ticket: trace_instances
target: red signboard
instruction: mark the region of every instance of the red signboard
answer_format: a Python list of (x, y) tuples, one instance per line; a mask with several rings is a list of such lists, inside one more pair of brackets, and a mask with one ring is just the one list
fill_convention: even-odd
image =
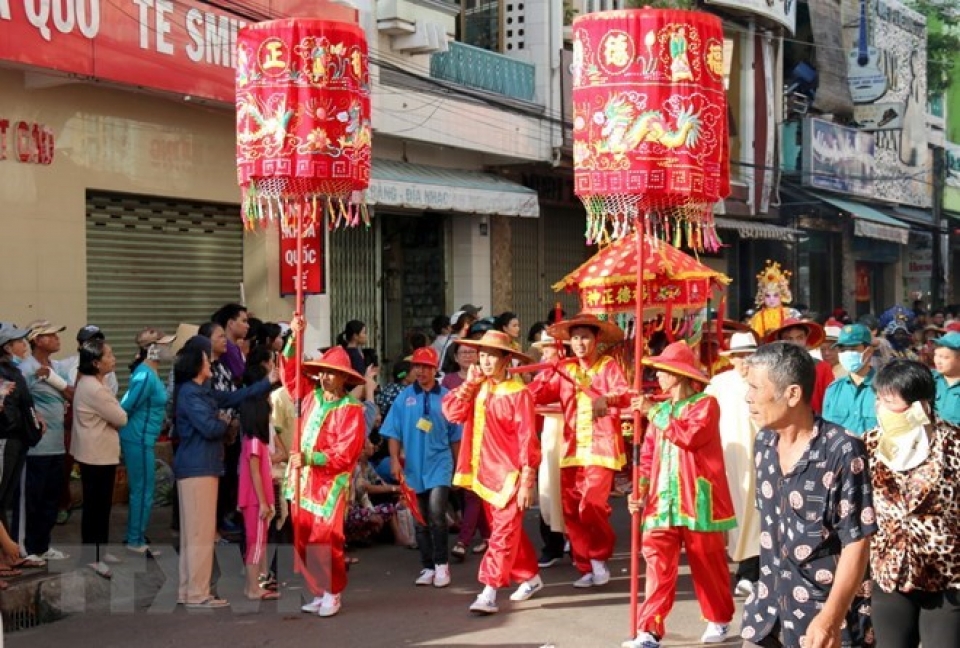
[(237, 31), (254, 17), (257, 21), (282, 17), (321, 16), (327, 19), (356, 22), (356, 11), (324, 0), (264, 0), (222, 3), (224, 7), (233, 7), (236, 13), (218, 10), (212, 4), (184, 0), (0, 0), (0, 60), (116, 83), (160, 90), (230, 104), (234, 104), (234, 71)]
[[(324, 278), (324, 229), (321, 221), (307, 226), (304, 231), (303, 240), (303, 294), (321, 294), (325, 291)], [(281, 296), (296, 295), (297, 243), (296, 232), (292, 222), (290, 227), (280, 226), (280, 288)]]

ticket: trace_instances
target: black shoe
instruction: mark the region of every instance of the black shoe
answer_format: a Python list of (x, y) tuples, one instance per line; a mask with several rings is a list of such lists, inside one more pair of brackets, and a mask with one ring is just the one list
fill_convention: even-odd
[(562, 558), (558, 556), (553, 556), (546, 554), (541, 554), (538, 560), (538, 566), (541, 568), (548, 568), (553, 566), (557, 564)]

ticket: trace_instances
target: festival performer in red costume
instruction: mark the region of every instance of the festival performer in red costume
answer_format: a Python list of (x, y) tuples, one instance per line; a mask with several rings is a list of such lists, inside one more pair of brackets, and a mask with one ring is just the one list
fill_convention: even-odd
[(555, 371), (544, 371), (529, 385), (538, 405), (560, 402), (564, 415), (564, 453), (561, 462), (561, 492), (565, 525), (570, 541), (573, 563), (582, 575), (573, 585), (580, 588), (604, 585), (609, 582), (610, 574), (606, 564), (614, 552), (615, 535), (609, 520), (611, 508), (608, 502), (615, 474), (626, 463), (619, 409), (629, 407), (631, 395), (628, 384), (618, 364), (609, 356), (600, 356), (597, 344), (612, 344), (623, 340), (623, 332), (615, 325), (588, 314), (580, 314), (571, 319), (555, 324), (547, 330), (554, 338), (570, 342), (570, 349), (574, 357), (562, 361)]
[(514, 357), (529, 365), (530, 359), (514, 350), (510, 336), (500, 331), (487, 331), (480, 340), (456, 340), (457, 344), (473, 347), (479, 351), (479, 363), (469, 368), (466, 382), (443, 398), (443, 415), (452, 423), (462, 423), (464, 428), (453, 484), (472, 490), (481, 498), (491, 531), (487, 549), (480, 566), (478, 580), (486, 586), (469, 609), (477, 614), (492, 614), (498, 611), (496, 600), (497, 589), (518, 581), (521, 585), (510, 597), (512, 601), (525, 601), (544, 586), (539, 574), (536, 550), (523, 528), (523, 513), (532, 504), (534, 487), (540, 460), (540, 445), (537, 437), (533, 397), (519, 378), (508, 376), (507, 370)]
[[(294, 345), (291, 338), (284, 353), (284, 383), (294, 400), (303, 399), (304, 424), (299, 448), (290, 454), (286, 498), (295, 502), (291, 508), (295, 539), (296, 565), (315, 599), (300, 608), (305, 612), (327, 617), (337, 614), (341, 606), (340, 595), (347, 581), (344, 547), (344, 519), (351, 474), (358, 461), (366, 439), (363, 405), (346, 391), (365, 382), (352, 368), (350, 358), (342, 347), (336, 345), (315, 361), (304, 361), (302, 367), (301, 395), (295, 393), (295, 366), (292, 360)], [(294, 488), (294, 472), (299, 467), (300, 488)]]
[(735, 609), (729, 584), (730, 576), (727, 566), (724, 532), (736, 526), (735, 514), (727, 483), (719, 428), (720, 410), (715, 398), (700, 392), (710, 379), (695, 367), (694, 355), (688, 345), (682, 341), (669, 344), (661, 355), (642, 359), (643, 364), (655, 368), (661, 389), (670, 398), (657, 404), (643, 395), (634, 399), (631, 406), (645, 415), (649, 422), (641, 453), (639, 489), (628, 501), (631, 512), (642, 510), (643, 537), (642, 553), (646, 563), (646, 588), (644, 600), (638, 611), (638, 636), (622, 644), (622, 648), (658, 648), (665, 632), (665, 620), (674, 603), (681, 546), (685, 547), (693, 578), (694, 590), (708, 624), (701, 643), (719, 643), (725, 640)]

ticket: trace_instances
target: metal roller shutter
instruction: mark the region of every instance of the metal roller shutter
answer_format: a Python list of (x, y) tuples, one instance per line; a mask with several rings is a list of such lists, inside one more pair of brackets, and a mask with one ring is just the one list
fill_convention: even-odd
[(238, 205), (181, 201), (168, 198), (88, 191), (86, 198), (87, 303), (89, 322), (101, 327), (117, 356), (117, 372), (121, 385), (125, 385), (128, 372), (127, 366), (136, 353), (134, 338), (143, 327), (154, 326), (172, 334), (180, 322), (202, 324), (223, 303), (240, 301), (240, 285), (243, 280), (243, 231)]
[[(547, 310), (552, 309), (559, 300), (569, 319), (580, 310), (577, 294), (565, 292), (554, 293), (551, 286), (585, 261), (595, 252), (596, 248), (587, 246), (584, 237), (586, 218), (582, 209), (553, 209), (542, 211), (540, 219), (543, 223), (544, 275), (544, 291)], [(547, 313), (543, 312), (539, 317), (545, 317)]]
[(544, 306), (542, 291), (542, 274), (541, 269), (542, 259), (540, 247), (540, 219), (511, 218), (509, 223), (511, 231), (512, 286), (512, 303), (510, 307), (519, 317), (522, 329), (521, 334), (524, 340), (531, 325), (545, 316), (547, 310)]
[(375, 218), (370, 228), (360, 227), (332, 230), (329, 235), (330, 257), (330, 275), (329, 279), (330, 293), (332, 343), (349, 320), (360, 320), (366, 324), (369, 344), (382, 352), (380, 337), (380, 290), (379, 286), (381, 274), (379, 234), (379, 220)]

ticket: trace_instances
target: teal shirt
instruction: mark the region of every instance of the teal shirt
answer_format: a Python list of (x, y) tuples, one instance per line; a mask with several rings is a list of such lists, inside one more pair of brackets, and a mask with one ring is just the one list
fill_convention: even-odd
[(960, 381), (951, 386), (943, 376), (938, 372), (934, 372), (936, 387), (935, 411), (940, 418), (954, 425), (960, 425)]
[(841, 426), (858, 436), (862, 436), (865, 432), (877, 427), (876, 406), (876, 398), (873, 382), (876, 375), (876, 370), (872, 368), (860, 385), (856, 385), (849, 376), (838, 379), (831, 383), (827, 389), (824, 398), (823, 419)]

